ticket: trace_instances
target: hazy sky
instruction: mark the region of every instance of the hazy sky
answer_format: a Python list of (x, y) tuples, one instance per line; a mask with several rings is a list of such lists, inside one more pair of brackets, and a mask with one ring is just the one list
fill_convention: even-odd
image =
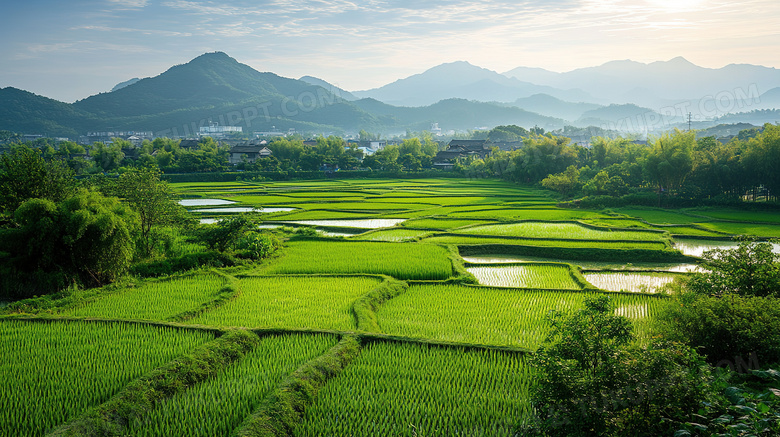
[(302, 0), (216, 1), (193, 0), (29, 0), (3, 3), (0, 31), (0, 87), (13, 86), (68, 102), (111, 89), (117, 83), (133, 77), (155, 76), (175, 64), (184, 63), (205, 52), (222, 51), (256, 69), (295, 78), (312, 74), (351, 91), (372, 88), (420, 72), (441, 63), (462, 60), (500, 72), (520, 66), (540, 67), (555, 71), (567, 71), (619, 59), (649, 62), (681, 56), (696, 64), (714, 69), (732, 63), (749, 63), (780, 68), (780, 2), (776, 0), (729, 1), (721, 0), (574, 0), (528, 1), (486, 0), (479, 1), (439, 0), (346, 1)]

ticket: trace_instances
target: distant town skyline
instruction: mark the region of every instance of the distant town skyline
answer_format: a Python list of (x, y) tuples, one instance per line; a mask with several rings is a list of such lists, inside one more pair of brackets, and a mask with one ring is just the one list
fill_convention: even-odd
[(375, 88), (443, 63), (461, 60), (502, 73), (520, 66), (537, 67), (559, 72), (600, 65), (608, 61), (627, 59), (639, 62), (665, 61), (680, 56), (702, 67), (718, 68), (734, 62), (780, 68), (780, 30), (780, 4), (775, 0), (751, 0), (737, 3), (717, 0), (578, 0), (528, 1), (490, 0), (479, 2), (452, 0), (411, 1), (281, 0), (252, 1), (152, 0), (77, 0), (73, 1), (31, 0), (3, 5), (0, 87), (12, 86), (67, 102), (110, 90), (116, 84), (134, 77), (156, 76), (176, 64), (184, 63), (205, 52), (222, 51), (258, 70), (295, 78), (310, 74), (351, 91)]

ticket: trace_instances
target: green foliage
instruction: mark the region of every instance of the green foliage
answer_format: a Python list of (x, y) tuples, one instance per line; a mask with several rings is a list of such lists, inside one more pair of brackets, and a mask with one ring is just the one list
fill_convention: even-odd
[(780, 435), (780, 372), (774, 369), (760, 370), (742, 369), (736, 372), (724, 372), (717, 380), (718, 397), (706, 404), (704, 409), (690, 421), (681, 426), (675, 436), (683, 437), (690, 436), (761, 436)]
[(668, 303), (662, 306), (657, 317), (660, 331), (667, 337), (700, 349), (702, 354), (706, 356), (709, 362), (714, 364), (724, 360), (732, 360), (736, 357), (746, 358), (755, 353), (763, 362), (780, 362), (780, 306), (775, 298), (751, 296), (742, 296), (731, 294), (721, 297), (712, 297), (682, 290)]
[(22, 204), (15, 213), (15, 219), (20, 228), (4, 230), (0, 236), (0, 247), (10, 255), (2, 269), (13, 269), (4, 275), (3, 288), (6, 295), (26, 296), (49, 293), (74, 282), (89, 286), (98, 286), (115, 280), (127, 270), (133, 257), (134, 244), (132, 234), (136, 225), (136, 215), (114, 198), (107, 198), (96, 192), (82, 191), (76, 195), (57, 204), (45, 199), (32, 199)]
[(557, 174), (552, 174), (541, 181), (542, 186), (548, 189), (559, 192), (565, 197), (580, 185), (579, 179), (580, 171), (575, 165), (570, 165), (564, 172)]
[(73, 194), (75, 186), (74, 174), (63, 161), (58, 159), (44, 160), (39, 150), (24, 146), (17, 146), (10, 153), (0, 154), (0, 213), (12, 214), (23, 203), (32, 198), (44, 199), (54, 202), (59, 202)]
[(731, 293), (746, 296), (759, 296), (780, 297), (780, 254), (774, 254), (771, 243), (743, 240), (736, 249), (718, 249), (707, 251), (703, 254), (704, 261), (703, 266), (711, 272), (705, 273), (697, 273), (691, 279), (688, 288), (696, 292), (713, 296), (723, 296)]
[(678, 344), (657, 344), (636, 348), (627, 348), (633, 339), (631, 323), (626, 318), (614, 315), (612, 304), (606, 295), (584, 300), (584, 308), (578, 311), (554, 312), (548, 318), (552, 328), (544, 346), (539, 349), (531, 361), (537, 372), (531, 395), (537, 414), (536, 431), (543, 435), (558, 436), (615, 436), (634, 435), (651, 436), (668, 434), (675, 429), (674, 423), (684, 419), (697, 410), (699, 401), (703, 400), (709, 379), (700, 357), (691, 349)]
[(169, 258), (161, 260), (138, 263), (132, 266), (131, 273), (142, 277), (151, 277), (164, 276), (203, 268), (222, 267), (227, 267), (239, 264), (241, 261), (231, 255), (213, 251), (206, 251), (183, 255), (178, 257)]
[(156, 168), (131, 169), (124, 173), (111, 185), (107, 186), (104, 190), (125, 200), (138, 215), (140, 220), (140, 247), (143, 255), (147, 256), (151, 255), (154, 244), (152, 231), (154, 227), (183, 221), (185, 212), (184, 208), (177, 204), (175, 196), (166, 182), (161, 180), (161, 171)]
[(53, 427), (72, 419), (106, 401), (134, 379), (212, 339), (213, 335), (204, 331), (178, 332), (174, 329), (140, 325), (55, 321), (1, 320), (0, 325), (0, 376), (0, 397), (3, 407), (0, 411), (1, 434), (5, 436), (42, 436)]

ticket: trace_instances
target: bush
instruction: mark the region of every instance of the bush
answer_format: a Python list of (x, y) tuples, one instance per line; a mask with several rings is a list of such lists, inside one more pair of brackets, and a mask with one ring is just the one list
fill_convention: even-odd
[(670, 343), (655, 343), (649, 346), (629, 346), (633, 338), (631, 323), (626, 318), (614, 315), (609, 297), (602, 295), (584, 301), (585, 309), (568, 313), (553, 313), (549, 318), (552, 328), (550, 335), (543, 346), (532, 356), (531, 363), (537, 370), (536, 385), (531, 389), (532, 402), (538, 415), (532, 422), (534, 429), (524, 431), (551, 436), (622, 436), (627, 435), (644, 436), (669, 435), (693, 413), (698, 409), (699, 402), (707, 397), (707, 385), (710, 381), (708, 368), (700, 356), (692, 349), (680, 344)]
[(699, 348), (710, 363), (716, 364), (724, 360), (732, 361), (737, 357), (746, 360), (754, 352), (761, 362), (780, 362), (780, 306), (776, 298), (730, 295), (722, 297), (713, 297), (687, 291), (682, 291), (667, 303), (662, 306), (656, 319), (660, 330), (665, 337)]
[(154, 277), (167, 275), (205, 267), (220, 267), (233, 266), (239, 263), (237, 259), (229, 255), (214, 251), (209, 251), (185, 255), (178, 257), (157, 261), (138, 264), (132, 267), (131, 272), (135, 275), (143, 277)]

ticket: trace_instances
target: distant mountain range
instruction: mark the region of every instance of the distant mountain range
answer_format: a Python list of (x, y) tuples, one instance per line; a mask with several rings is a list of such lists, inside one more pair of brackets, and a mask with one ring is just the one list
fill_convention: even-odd
[(204, 54), (183, 65), (177, 65), (154, 77), (124, 81), (108, 91), (68, 104), (9, 87), (0, 89), (0, 130), (74, 137), (89, 131), (145, 130), (168, 136), (191, 136), (210, 122), (241, 126), (247, 131), (284, 130), (293, 128), (299, 131), (323, 134), (366, 131), (388, 134), (427, 129), (435, 122), (445, 131), (489, 128), (503, 124), (515, 124), (526, 127), (539, 126), (549, 130), (569, 125), (583, 127), (588, 125), (633, 132), (664, 130), (683, 123), (689, 111), (697, 122), (777, 122), (780, 105), (780, 70), (752, 65), (731, 65), (718, 69), (701, 68), (681, 58), (647, 64), (630, 61), (613, 61), (600, 66), (559, 73), (537, 68), (520, 67), (502, 74), (463, 62), (447, 63), (375, 89), (351, 92), (312, 76), (291, 79), (253, 69), (220, 52)]

